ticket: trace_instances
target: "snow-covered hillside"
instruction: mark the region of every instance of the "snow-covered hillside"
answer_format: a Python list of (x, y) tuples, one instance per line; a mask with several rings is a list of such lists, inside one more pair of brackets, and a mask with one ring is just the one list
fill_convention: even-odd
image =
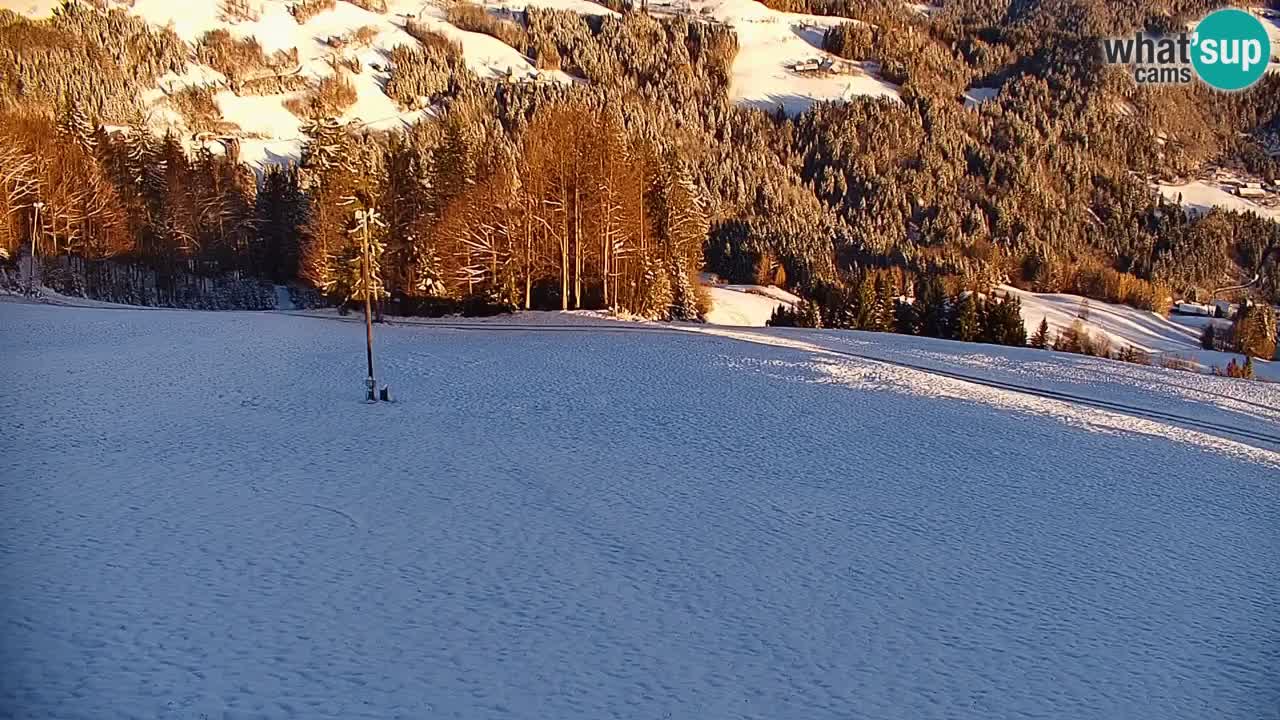
[(1158, 185), (1157, 189), (1167, 200), (1178, 202), (1193, 211), (1203, 212), (1215, 207), (1242, 212), (1252, 212), (1266, 219), (1280, 220), (1280, 208), (1264, 206), (1226, 191), (1217, 185), (1201, 181), (1193, 181), (1179, 185)]
[(60, 4), (59, 0), (0, 0), (0, 9), (5, 9), (33, 17), (41, 17), (49, 15)]
[[(11, 373), (0, 389), (0, 481), (1, 715), (19, 717), (526, 718), (1057, 718), (1276, 719), (1274, 569), (1280, 507), (1280, 391), (1271, 386), (1034, 351), (869, 334), (628, 325), (551, 327), (379, 326), (377, 365), (399, 401), (369, 406), (359, 401), (365, 359), (360, 323), (280, 314), (69, 308), (0, 302), (0, 347)], [(1117, 404), (1107, 409), (1012, 388), (1041, 385)], [(893, 365), (865, 358), (866, 353), (893, 353)]]
[(717, 325), (764, 327), (778, 306), (794, 307), (801, 300), (798, 296), (773, 286), (709, 284), (705, 286), (712, 300), (712, 311), (707, 315), (706, 322)]
[[(171, 26), (180, 37), (193, 43), (209, 30), (224, 29), (237, 38), (255, 37), (266, 53), (298, 48), (298, 72), (314, 83), (334, 72), (328, 60), (335, 55), (327, 40), (367, 26), (377, 31), (367, 46), (345, 53), (361, 60), (363, 71), (348, 77), (356, 87), (358, 101), (341, 116), (347, 121), (358, 121), (380, 130), (416, 121), (424, 112), (402, 110), (384, 93), (386, 52), (397, 45), (418, 44), (403, 28), (410, 17), (460, 44), (468, 67), (483, 78), (538, 77), (561, 83), (573, 80), (563, 72), (538, 72), (522, 51), (486, 34), (463, 31), (447, 22), (444, 3), (425, 0), (388, 0), (386, 13), (372, 12), (344, 0), (300, 24), (290, 13), (288, 0), (245, 0), (255, 19), (229, 17), (219, 0), (128, 0), (107, 0), (158, 26)], [(650, 3), (655, 15), (684, 14), (701, 21), (722, 23), (735, 29), (741, 47), (733, 66), (729, 94), (736, 102), (771, 111), (781, 107), (793, 115), (819, 100), (845, 100), (858, 96), (897, 97), (897, 88), (879, 78), (874, 64), (845, 63), (821, 50), (822, 34), (831, 25), (854, 20), (778, 12), (752, 0), (682, 0), (678, 3)], [(166, 97), (189, 86), (218, 88), (215, 100), (223, 119), (238, 126), (243, 160), (256, 165), (297, 158), (301, 146), (300, 120), (283, 105), (298, 93), (242, 97), (225, 88), (227, 78), (210, 68), (193, 64), (185, 75), (163, 77), (158, 87), (142, 99), (151, 107), (151, 120), (156, 129), (186, 129), (181, 115), (166, 104)], [(483, 0), (477, 3), (493, 11), (518, 11), (530, 6), (562, 9), (594, 16), (613, 12), (590, 0)], [(40, 0), (8, 0), (15, 8), (32, 16), (47, 15), (54, 5)], [(797, 71), (795, 67), (808, 61), (833, 61), (833, 70)]]
[[(1233, 359), (1241, 360), (1240, 356), (1221, 352), (1203, 350), (1200, 344), (1201, 333), (1208, 318), (1168, 317), (1122, 305), (1111, 304), (1070, 294), (1041, 294), (1024, 291), (1005, 285), (1001, 290), (1018, 298), (1022, 305), (1022, 315), (1029, 338), (1036, 332), (1042, 320), (1048, 321), (1051, 339), (1080, 319), (1082, 303), (1087, 303), (1089, 317), (1081, 322), (1093, 338), (1107, 338), (1115, 352), (1131, 347), (1148, 354), (1154, 362), (1173, 360), (1189, 362), (1206, 374), (1224, 368)], [(764, 327), (775, 309), (779, 305), (794, 306), (801, 298), (777, 288), (746, 285), (707, 285), (714, 307), (707, 317), (707, 323), (723, 326)], [(1254, 363), (1257, 377), (1280, 383), (1280, 363), (1260, 360)], [(902, 340), (887, 340), (891, 345)]]
[[(1022, 304), (1022, 315), (1029, 337), (1035, 333), (1042, 320), (1047, 320), (1052, 338), (1075, 323), (1080, 316), (1083, 302), (1087, 304), (1087, 318), (1081, 321), (1091, 335), (1097, 338), (1107, 338), (1116, 352), (1130, 346), (1149, 354), (1157, 362), (1166, 359), (1185, 360), (1197, 365), (1203, 373), (1224, 368), (1231, 359), (1241, 360), (1239, 355), (1201, 349), (1200, 338), (1205, 323), (1210, 322), (1209, 318), (1177, 317), (1167, 318), (1158, 314), (1122, 305), (1111, 304), (1070, 294), (1040, 294), (1027, 292), (1008, 286), (1001, 286), (1004, 291), (1018, 297)], [(1257, 361), (1254, 367), (1258, 377), (1280, 383), (1280, 362)]]
[[(356, 103), (342, 114), (343, 121), (359, 122), (374, 129), (387, 129), (415, 121), (423, 112), (401, 110), (382, 90), (388, 74), (374, 67), (385, 65), (385, 54), (397, 45), (417, 46), (417, 41), (403, 29), (409, 16), (460, 44), (469, 69), (484, 79), (538, 73), (528, 59), (519, 51), (488, 35), (462, 31), (447, 22), (442, 5), (414, 0), (391, 0), (385, 13), (372, 12), (347, 2), (336, 2), (335, 7), (299, 24), (289, 12), (289, 3), (278, 0), (251, 0), (250, 5), (259, 14), (256, 20), (228, 20), (215, 0), (174, 3), (167, 0), (134, 0), (128, 10), (157, 25), (171, 25), (181, 38), (193, 42), (209, 30), (225, 29), (238, 38), (256, 38), (266, 53), (297, 48), (300, 72), (314, 81), (334, 73), (328, 62), (335, 52), (325, 41), (367, 26), (377, 31), (369, 45), (349, 54), (360, 60), (365, 71), (348, 76), (358, 93)], [(246, 139), (242, 143), (242, 156), (253, 165), (297, 157), (301, 146), (301, 120), (283, 106), (294, 94), (243, 96), (222, 89), (215, 98), (224, 119), (237, 125)], [(212, 69), (194, 65), (185, 77), (163, 77), (160, 88), (148, 99), (163, 109), (162, 97), (189, 85), (223, 85), (227, 79)], [(563, 72), (540, 73), (558, 82), (570, 81)]]
[(799, 72), (793, 67), (807, 60), (825, 60), (841, 65), (841, 59), (822, 50), (823, 33), (831, 26), (853, 20), (831, 17), (779, 12), (753, 0), (691, 0), (685, 3), (696, 16), (714, 19), (733, 28), (738, 37), (740, 49), (734, 63), (730, 96), (738, 102), (771, 112), (781, 107), (792, 116), (820, 100), (848, 100), (858, 96), (898, 98), (897, 87), (878, 78), (874, 64), (851, 67), (844, 72)]

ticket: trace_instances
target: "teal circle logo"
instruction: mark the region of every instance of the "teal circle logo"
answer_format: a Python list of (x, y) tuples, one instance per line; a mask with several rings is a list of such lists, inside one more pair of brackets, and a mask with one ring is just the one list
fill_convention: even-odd
[(1266, 71), (1271, 59), (1271, 43), (1266, 29), (1258, 18), (1247, 12), (1236, 9), (1223, 9), (1212, 13), (1203, 19), (1197, 26), (1192, 44), (1192, 63), (1199, 77), (1213, 88), (1226, 91), (1242, 90), (1256, 83)]

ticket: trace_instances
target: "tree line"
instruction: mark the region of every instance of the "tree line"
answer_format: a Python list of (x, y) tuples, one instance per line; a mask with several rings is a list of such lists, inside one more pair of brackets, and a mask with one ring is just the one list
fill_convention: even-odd
[(849, 329), (893, 333), (1013, 346), (1027, 346), (1027, 336), (1021, 312), (1021, 301), (1014, 295), (999, 298), (971, 290), (950, 293), (939, 276), (910, 277), (900, 272), (884, 271), (863, 271), (838, 284), (825, 284), (810, 298), (793, 307), (779, 305), (768, 322), (769, 326)]

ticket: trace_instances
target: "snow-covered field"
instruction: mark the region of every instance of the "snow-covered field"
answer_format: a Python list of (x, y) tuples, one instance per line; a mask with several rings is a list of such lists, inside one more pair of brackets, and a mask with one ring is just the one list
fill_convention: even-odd
[(801, 299), (797, 296), (774, 286), (705, 284), (712, 301), (712, 310), (708, 314), (706, 319), (708, 323), (718, 325), (764, 327), (778, 306), (794, 307)]
[(360, 403), (364, 331), (359, 323), (284, 314), (73, 308), (0, 302), (0, 348), (10, 372), (0, 391), (0, 599), (0, 716), (79, 718), (853, 718), (1280, 718), (1275, 673), (1280, 624), (1274, 581), (1280, 533), (1280, 446), (886, 364), (832, 351), (870, 352), (984, 378), (1059, 387), (1277, 437), (1276, 387), (1039, 352), (869, 334), (630, 325), (575, 315), (573, 323), (464, 329), (414, 324), (377, 328), (378, 368), (399, 399), (394, 405)]

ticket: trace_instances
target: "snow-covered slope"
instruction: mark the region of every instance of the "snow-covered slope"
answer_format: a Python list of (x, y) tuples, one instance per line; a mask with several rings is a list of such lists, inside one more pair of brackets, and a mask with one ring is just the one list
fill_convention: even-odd
[(380, 325), (376, 361), (399, 401), (369, 406), (359, 401), (364, 364), (361, 324), (278, 314), (86, 309), (0, 303), (0, 349), (11, 372), (0, 388), (0, 537), (0, 665), (0, 708), (13, 717), (530, 718), (1050, 718), (1275, 719), (1274, 570), (1280, 453), (1168, 422), (1027, 395), (830, 351), (890, 348), (904, 358), (1017, 382), (1020, 367), (1039, 362), (1079, 392), (1278, 435), (1274, 386), (1217, 379), (1041, 352), (852, 333), (637, 328), (618, 332), (548, 328), (469, 330)]
[(48, 17), (60, 4), (60, 0), (0, 0), (0, 9), (7, 9), (31, 17)]
[[(1149, 311), (1088, 299), (1088, 319), (1082, 323), (1094, 338), (1108, 338), (1115, 352), (1132, 347), (1149, 354), (1155, 362), (1171, 359), (1190, 361), (1205, 373), (1224, 368), (1237, 355), (1203, 350), (1200, 345), (1200, 336), (1207, 318), (1168, 318)], [(801, 298), (776, 288), (746, 285), (707, 285), (714, 305), (706, 320), (713, 325), (763, 327), (778, 305), (794, 306)], [(1070, 294), (1040, 294), (1020, 290), (1011, 286), (1001, 286), (1001, 291), (1018, 297), (1022, 305), (1022, 315), (1029, 337), (1035, 333), (1042, 320), (1048, 320), (1051, 339), (1074, 324), (1080, 315), (1083, 297)], [(1259, 378), (1280, 382), (1280, 362), (1256, 361), (1255, 371)], [(897, 338), (885, 341), (891, 344), (904, 341)]]
[(739, 102), (773, 112), (779, 107), (794, 115), (820, 100), (848, 100), (858, 96), (898, 98), (897, 87), (878, 78), (874, 64), (849, 68), (847, 72), (805, 74), (794, 70), (794, 64), (818, 58), (840, 63), (840, 59), (822, 50), (822, 37), (826, 29), (837, 24), (856, 21), (839, 18), (779, 12), (753, 0), (695, 0), (687, 4), (697, 15), (712, 18), (733, 28), (738, 36), (740, 49), (734, 63), (730, 96)]
[[(373, 67), (385, 63), (384, 53), (398, 45), (417, 45), (417, 41), (403, 29), (408, 16), (460, 43), (469, 68), (481, 77), (494, 78), (535, 73), (535, 68), (521, 52), (488, 35), (463, 31), (445, 21), (443, 5), (415, 0), (391, 0), (386, 13), (371, 12), (343, 0), (300, 25), (288, 11), (289, 3), (278, 0), (258, 0), (249, 4), (259, 14), (256, 20), (228, 20), (214, 0), (177, 3), (166, 0), (133, 0), (128, 10), (157, 25), (171, 25), (181, 38), (193, 43), (209, 30), (225, 29), (238, 38), (254, 37), (267, 53), (298, 48), (299, 72), (315, 81), (334, 73), (328, 61), (335, 53), (325, 40), (368, 26), (378, 31), (366, 47), (344, 50), (347, 55), (360, 59), (363, 71), (347, 76), (357, 90), (357, 102), (342, 115), (343, 121), (358, 121), (375, 129), (388, 129), (416, 120), (423, 112), (401, 110), (382, 90), (388, 74)], [(242, 155), (247, 162), (258, 164), (297, 157), (301, 141), (301, 120), (286, 109), (283, 103), (295, 95), (241, 96), (224, 89), (215, 98), (224, 119), (237, 125), (247, 139), (242, 144)], [(185, 76), (162, 78), (162, 90), (147, 98), (155, 102), (187, 85), (221, 86), (226, 79), (211, 69), (194, 66)], [(564, 73), (543, 73), (550, 79), (565, 82), (570, 79)], [(174, 116), (157, 113), (162, 121)]]
[(1219, 186), (1202, 181), (1194, 181), (1179, 185), (1158, 185), (1158, 190), (1166, 199), (1176, 202), (1180, 200), (1181, 204), (1194, 211), (1206, 211), (1214, 207), (1243, 212), (1253, 212), (1264, 218), (1280, 221), (1280, 208), (1264, 206), (1228, 192)]
[(713, 308), (706, 318), (706, 322), (717, 325), (764, 327), (776, 308), (783, 305), (793, 307), (800, 301), (799, 297), (773, 286), (743, 285), (709, 285), (705, 287), (711, 296)]
[[(1130, 346), (1149, 354), (1156, 362), (1165, 358), (1185, 360), (1197, 364), (1204, 373), (1223, 368), (1234, 358), (1240, 360), (1240, 356), (1219, 352), (1202, 350), (1199, 337), (1208, 318), (1167, 318), (1158, 314), (1126, 306), (1088, 300), (1088, 317), (1083, 323), (1092, 336), (1108, 338), (1114, 350), (1118, 351)], [(1064, 329), (1069, 327), (1079, 318), (1084, 297), (1068, 294), (1040, 294), (1023, 291), (1009, 286), (1002, 286), (1003, 290), (1018, 297), (1022, 304), (1022, 315), (1029, 337), (1034, 334), (1043, 319), (1048, 321), (1051, 338)], [(1280, 362), (1257, 361), (1254, 369), (1259, 377), (1280, 382)]]
[[(358, 100), (342, 118), (386, 129), (416, 120), (423, 111), (402, 111), (382, 90), (388, 75), (372, 66), (385, 62), (384, 53), (399, 44), (417, 44), (402, 28), (410, 16), (461, 44), (468, 67), (481, 77), (529, 76), (538, 72), (521, 51), (485, 34), (463, 31), (446, 22), (444, 4), (419, 0), (390, 0), (386, 13), (371, 12), (344, 0), (300, 24), (291, 16), (285, 0), (247, 0), (257, 19), (229, 19), (218, 0), (128, 0), (109, 0), (156, 25), (171, 26), (180, 37), (193, 43), (209, 30), (225, 29), (237, 38), (255, 37), (267, 53), (298, 48), (300, 73), (314, 82), (333, 73), (328, 61), (335, 53), (325, 40), (368, 26), (378, 31), (369, 46), (345, 53), (359, 58), (364, 69), (348, 78), (356, 85)], [(780, 106), (793, 115), (818, 100), (845, 100), (858, 96), (897, 97), (897, 88), (879, 79), (874, 64), (843, 63), (821, 50), (822, 33), (831, 25), (854, 20), (778, 12), (752, 0), (683, 0), (679, 3), (651, 3), (651, 11), (659, 15), (678, 13), (731, 26), (738, 35), (740, 49), (732, 69), (729, 97), (741, 103), (774, 112)], [(241, 97), (223, 89), (215, 98), (224, 120), (238, 125), (243, 158), (254, 165), (297, 157), (300, 145), (300, 120), (283, 106), (293, 94)], [(161, 86), (143, 98), (152, 105), (152, 121), (157, 127), (182, 129), (182, 117), (164, 103), (165, 95), (189, 86), (223, 87), (226, 79), (209, 68), (194, 66), (184, 76), (162, 78)], [(590, 0), (483, 0), (480, 4), (493, 10), (521, 10), (530, 5), (596, 15), (613, 12)], [(823, 59), (837, 61), (837, 71), (795, 71), (796, 63)], [(569, 82), (572, 78), (561, 72), (540, 73), (553, 81)]]

